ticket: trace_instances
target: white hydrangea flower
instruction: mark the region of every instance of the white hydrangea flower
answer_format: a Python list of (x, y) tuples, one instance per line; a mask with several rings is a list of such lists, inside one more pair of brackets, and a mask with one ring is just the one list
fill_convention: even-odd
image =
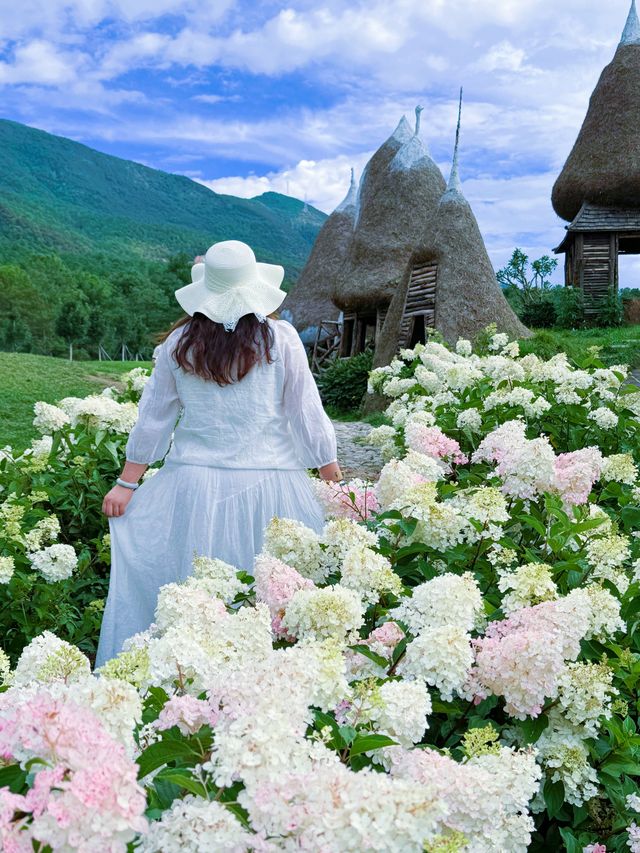
[(589, 763), (589, 752), (582, 737), (574, 733), (570, 727), (559, 724), (554, 725), (552, 721), (536, 742), (538, 757), (552, 782), (560, 781), (564, 784), (566, 802), (579, 807), (597, 795), (599, 782), (597, 772)]
[(636, 794), (629, 794), (626, 798), (626, 807), (630, 810), (640, 813), (640, 797)]
[(472, 432), (480, 432), (482, 429), (482, 417), (479, 410), (476, 408), (470, 408), (462, 411), (457, 415), (456, 426), (460, 429), (466, 429)]
[(68, 416), (73, 427), (81, 423), (93, 429), (104, 429), (126, 434), (131, 431), (138, 417), (138, 408), (136, 404), (131, 402), (120, 403), (106, 396), (95, 394), (83, 398), (69, 397), (60, 401), (60, 406)]
[(389, 397), (396, 398), (400, 397), (416, 386), (416, 380), (412, 378), (406, 378), (402, 379), (398, 377), (394, 376), (387, 381), (384, 386), (384, 394)]
[(320, 541), (324, 547), (323, 560), (328, 573), (336, 572), (340, 567), (344, 558), (352, 548), (374, 548), (378, 543), (378, 537), (376, 533), (368, 529), (354, 520), (346, 518), (335, 518), (327, 522), (320, 536)]
[(401, 580), (394, 572), (388, 559), (367, 547), (354, 546), (345, 554), (341, 569), (341, 583), (344, 587), (354, 590), (360, 597), (365, 606), (376, 603), (382, 594), (389, 593), (400, 596), (403, 588)]
[(615, 454), (603, 459), (601, 479), (605, 481), (614, 481), (629, 485), (634, 485), (638, 478), (638, 469), (631, 454)]
[(78, 648), (59, 638), (50, 631), (45, 631), (33, 639), (23, 650), (17, 662), (11, 683), (17, 688), (40, 683), (50, 684), (56, 682), (68, 683), (81, 681), (90, 675), (91, 669), (89, 660)]
[(0, 584), (8, 584), (13, 576), (15, 569), (15, 563), (13, 558), (9, 556), (0, 556)]
[(465, 516), (471, 518), (485, 525), (494, 524), (501, 524), (509, 521), (510, 516), (507, 510), (506, 499), (499, 489), (488, 486), (481, 486), (472, 488), (461, 489), (445, 504)]
[(54, 514), (41, 519), (35, 525), (24, 537), (24, 545), (28, 551), (36, 551), (42, 548), (45, 543), (50, 543), (56, 541), (60, 533), (61, 527), (58, 519)]
[(39, 401), (34, 404), (34, 415), (33, 426), (43, 434), (49, 434), (61, 429), (65, 426), (70, 423), (70, 419), (66, 412), (60, 407)]
[(150, 372), (145, 368), (139, 367), (133, 369), (124, 375), (124, 379), (130, 389), (135, 392), (141, 393), (150, 378)]
[(518, 567), (512, 571), (499, 571), (498, 589), (502, 592), (507, 592), (502, 601), (502, 610), (507, 616), (519, 609), (557, 598), (558, 594), (557, 587), (553, 579), (552, 569), (549, 565), (541, 563), (529, 563)]
[(460, 338), (456, 344), (456, 353), (464, 357), (469, 357), (472, 353), (472, 345), (470, 341), (466, 339)]
[(483, 611), (482, 595), (476, 581), (471, 573), (467, 572), (460, 577), (450, 572), (423, 583), (414, 588), (412, 597), (403, 599), (400, 605), (389, 613), (391, 617), (406, 624), (410, 632), (415, 635), (429, 628), (445, 626), (456, 626), (461, 628), (465, 633), (475, 629)]
[(295, 568), (299, 573), (317, 583), (322, 581), (326, 578), (327, 572), (323, 559), (323, 554), (318, 535), (299, 521), (283, 518), (273, 518), (265, 530), (263, 550), (268, 554)]
[(0, 687), (7, 685), (11, 682), (12, 678), (10, 660), (8, 656), (1, 647), (0, 649)]
[(589, 412), (588, 417), (589, 419), (594, 421), (600, 429), (607, 430), (617, 427), (619, 420), (618, 416), (608, 408), (604, 407), (600, 407)]
[(98, 716), (107, 730), (113, 737), (124, 745), (130, 755), (134, 753), (136, 747), (133, 735), (137, 725), (142, 722), (142, 701), (135, 687), (123, 680), (104, 677), (98, 678), (91, 676), (80, 681), (69, 688), (69, 696), (75, 702), (86, 705)]
[(246, 831), (234, 814), (221, 803), (188, 794), (184, 799), (177, 798), (162, 815), (160, 820), (151, 822), (148, 832), (142, 836), (141, 844), (137, 849), (142, 853), (179, 853), (210, 853), (215, 850), (219, 853), (240, 853), (253, 848), (254, 836)]
[(300, 589), (296, 591), (287, 606), (282, 624), (289, 634), (299, 639), (307, 638), (316, 639), (334, 638), (341, 640), (358, 629), (363, 623), (364, 605), (359, 595), (353, 590), (339, 584), (321, 589)]
[(237, 578), (238, 569), (222, 560), (203, 556), (195, 556), (192, 562), (194, 570), (193, 577), (197, 580), (203, 582), (211, 595), (220, 599), (229, 605), (239, 593), (247, 591), (248, 587)]
[(33, 568), (37, 571), (49, 582), (54, 582), (69, 578), (77, 566), (78, 560), (74, 548), (70, 545), (59, 543), (49, 546), (39, 551), (29, 554), (29, 559)]
[(558, 703), (567, 720), (575, 726), (584, 728), (587, 737), (596, 737), (602, 718), (608, 718), (611, 714), (611, 699), (619, 692), (613, 685), (613, 673), (610, 667), (605, 663), (579, 662), (571, 662), (566, 664), (558, 682)]
[(452, 701), (454, 694), (465, 696), (465, 687), (474, 659), (470, 636), (461, 626), (454, 621), (450, 624), (444, 624), (426, 628), (406, 647), (406, 651), (397, 668), (398, 673), (404, 677), (421, 679), (439, 690), (444, 701)]
[[(428, 725), (428, 717), (432, 709), (431, 699), (426, 684), (421, 680), (390, 680), (378, 685), (375, 679), (370, 679), (357, 685), (349, 710), (344, 715), (345, 722), (351, 725), (365, 722), (374, 723), (376, 733), (383, 734), (395, 740), (402, 746), (409, 748), (421, 740)], [(374, 760), (381, 756), (374, 754)]]
[(442, 389), (443, 383), (442, 379), (432, 370), (430, 370), (423, 365), (418, 365), (414, 371), (415, 379), (423, 390), (430, 394), (436, 393)]

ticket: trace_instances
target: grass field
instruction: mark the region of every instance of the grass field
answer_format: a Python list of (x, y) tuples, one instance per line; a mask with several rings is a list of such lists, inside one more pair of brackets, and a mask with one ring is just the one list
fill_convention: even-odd
[(83, 396), (93, 393), (100, 393), (104, 387), (116, 383), (122, 374), (136, 366), (151, 366), (142, 362), (102, 362), (96, 361), (70, 362), (60, 359), (37, 355), (0, 352), (0, 448), (8, 444), (18, 450), (24, 449), (37, 434), (32, 425), (34, 402), (41, 400), (53, 403), (67, 396)]

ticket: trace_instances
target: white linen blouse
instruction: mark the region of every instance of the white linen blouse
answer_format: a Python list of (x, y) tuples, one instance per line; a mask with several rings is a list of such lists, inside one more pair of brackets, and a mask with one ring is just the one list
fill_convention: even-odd
[(182, 329), (175, 330), (161, 346), (154, 368), (141, 396), (138, 419), (129, 437), (126, 448), (126, 460), (141, 464), (151, 464), (166, 457), (167, 462), (225, 468), (260, 469), (297, 469), (323, 467), (337, 459), (335, 430), (323, 408), (317, 386), (309, 368), (305, 349), (295, 329), (287, 321), (267, 319), (274, 333), (271, 364), (261, 362), (255, 365), (241, 381), (224, 386), (183, 371), (176, 363), (173, 354)]

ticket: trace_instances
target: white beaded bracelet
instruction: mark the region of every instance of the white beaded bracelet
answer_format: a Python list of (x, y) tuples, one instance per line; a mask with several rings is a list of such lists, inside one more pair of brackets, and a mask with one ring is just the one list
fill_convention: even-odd
[(125, 481), (120, 478), (117, 478), (116, 483), (121, 486), (131, 490), (135, 490), (138, 489), (139, 485), (138, 483), (130, 483)]

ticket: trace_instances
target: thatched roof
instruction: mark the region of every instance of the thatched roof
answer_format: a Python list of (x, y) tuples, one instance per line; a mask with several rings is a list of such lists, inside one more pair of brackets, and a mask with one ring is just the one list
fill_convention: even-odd
[(445, 186), (444, 178), (419, 135), (419, 107), (415, 130), (412, 134), (404, 117), (394, 133), (378, 150), (367, 164), (360, 183), (355, 228), (346, 263), (333, 291), (333, 300), (343, 310), (360, 310), (390, 301), (405, 271), (407, 263), (417, 244), (431, 228), (432, 217)]
[(351, 173), (351, 184), (347, 195), (325, 222), (316, 239), (310, 256), (295, 285), (283, 302), (282, 311), (290, 311), (292, 324), (301, 332), (326, 320), (337, 320), (340, 311), (331, 300), (332, 288), (344, 262), (353, 231), (356, 211), (357, 189), (352, 168)]
[(640, 207), (640, 24), (633, 0), (622, 38), (612, 61), (603, 71), (591, 97), (587, 114), (575, 144), (560, 175), (553, 188), (552, 203), (558, 215), (567, 220), (572, 221), (585, 201), (605, 207)]
[(427, 232), (416, 246), (404, 270), (401, 283), (393, 297), (377, 344), (374, 365), (379, 366), (389, 363), (397, 351), (402, 317), (413, 263), (431, 261), (437, 263), (435, 322), (436, 329), (452, 344), (462, 337), (473, 339), (490, 324), (495, 323), (499, 331), (508, 333), (512, 337), (528, 337), (530, 333), (513, 312), (500, 288), (474, 214), (462, 191), (458, 162), (460, 123), (459, 113), (452, 167), (448, 184), (438, 203), (433, 220), (433, 231)]

